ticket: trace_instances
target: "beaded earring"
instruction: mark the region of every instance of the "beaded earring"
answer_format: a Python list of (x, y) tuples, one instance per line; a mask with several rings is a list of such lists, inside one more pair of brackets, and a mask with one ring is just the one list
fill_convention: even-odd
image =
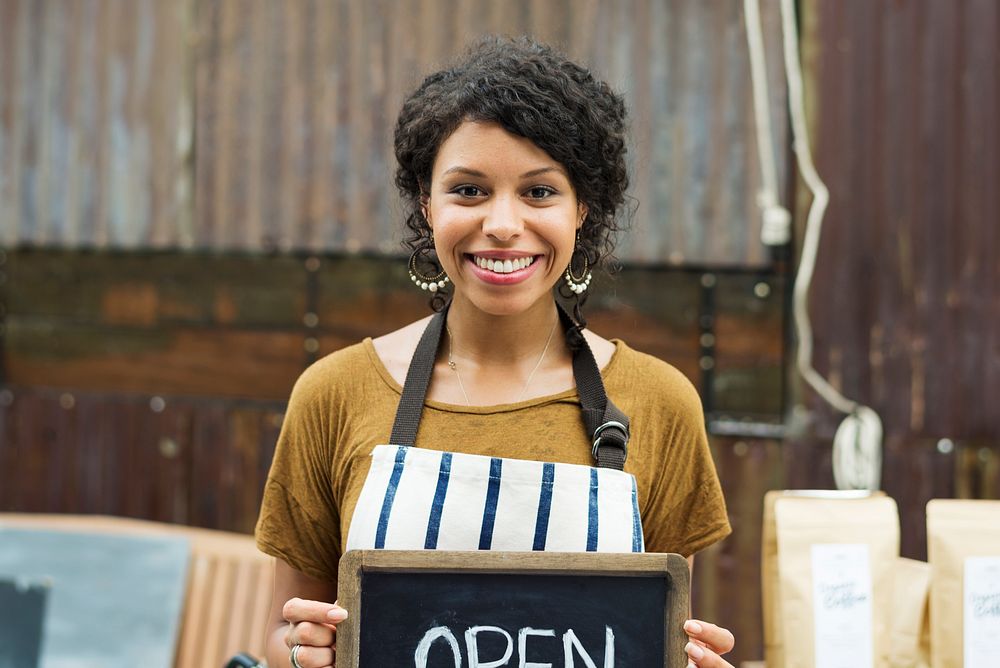
[[(564, 279), (569, 289), (576, 294), (579, 295), (587, 290), (592, 279), (592, 274), (586, 252), (580, 248), (580, 238), (578, 231), (577, 238), (577, 243), (569, 264), (566, 269)], [(578, 275), (574, 275), (573, 270), (574, 258), (575, 260), (578, 256), (582, 256), (582, 270)]]
[(437, 270), (436, 262), (429, 256), (434, 247), (432, 234), (426, 241), (414, 250), (409, 259), (408, 264), (409, 274), (412, 282), (423, 290), (429, 291), (433, 293), (445, 288), (450, 279), (442, 268), (437, 274), (430, 276), (421, 273), (417, 265), (421, 261)]

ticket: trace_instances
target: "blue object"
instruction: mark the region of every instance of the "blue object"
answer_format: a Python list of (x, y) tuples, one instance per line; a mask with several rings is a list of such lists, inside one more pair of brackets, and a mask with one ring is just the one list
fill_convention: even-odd
[(0, 526), (0, 578), (50, 580), (51, 586), (42, 634), (41, 668), (135, 668), (173, 668), (186, 586), (190, 547), (186, 538), (33, 530)]
[(0, 668), (38, 668), (41, 648), (43, 621), (47, 598), (51, 584), (48, 580), (35, 581), (24, 579), (10, 580), (0, 579)]

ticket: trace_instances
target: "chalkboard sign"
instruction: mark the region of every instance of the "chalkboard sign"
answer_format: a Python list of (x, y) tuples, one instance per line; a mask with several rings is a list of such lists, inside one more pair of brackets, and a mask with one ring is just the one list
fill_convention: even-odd
[(674, 554), (596, 554), (363, 550), (348, 552), (340, 561), (338, 601), (352, 614), (337, 630), (337, 668), (382, 668), (386, 666), (422, 668), (494, 668), (526, 666), (561, 668), (680, 668), (688, 664), (684, 649), (687, 639), (682, 627), (689, 610), (689, 570), (685, 558)]

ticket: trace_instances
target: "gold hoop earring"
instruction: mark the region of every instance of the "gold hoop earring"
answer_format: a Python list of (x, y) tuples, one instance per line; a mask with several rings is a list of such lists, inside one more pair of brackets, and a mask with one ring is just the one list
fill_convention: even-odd
[[(565, 281), (569, 289), (576, 294), (579, 295), (587, 290), (592, 279), (592, 274), (586, 252), (580, 248), (579, 232), (577, 238), (577, 243), (569, 264), (566, 269), (564, 276)], [(577, 276), (573, 272), (573, 261), (578, 255), (582, 255), (583, 261), (582, 271)]]
[(418, 267), (422, 255), (427, 255), (422, 261), (432, 267), (435, 271), (439, 269), (435, 264), (434, 260), (429, 257), (434, 246), (432, 234), (427, 240), (413, 251), (408, 260), (408, 268), (411, 281), (423, 290), (429, 291), (433, 293), (445, 288), (450, 279), (442, 268), (434, 275), (430, 276), (421, 273)]

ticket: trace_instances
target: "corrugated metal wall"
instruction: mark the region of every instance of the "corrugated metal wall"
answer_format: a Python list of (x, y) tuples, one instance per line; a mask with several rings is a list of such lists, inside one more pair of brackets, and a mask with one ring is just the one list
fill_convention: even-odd
[[(112, 1), (0, 0), (0, 230), (4, 245), (35, 244), (52, 247), (187, 248), (222, 250), (398, 251), (399, 216), (392, 186), (392, 126), (405, 93), (481, 33), (530, 34), (562, 46), (624, 91), (633, 115), (633, 190), (640, 207), (620, 255), (625, 260), (702, 264), (761, 265), (767, 262), (754, 201), (759, 181), (741, 3), (680, 0), (509, 0), (290, 1), (254, 0)], [(765, 0), (763, 18), (771, 65), (776, 144), (785, 147), (784, 87), (780, 72), (777, 1)], [(784, 171), (785, 151), (778, 150), (778, 165)]]
[(4, 245), (31, 244), (70, 247), (131, 247), (182, 244), (191, 239), (189, 171), (184, 164), (190, 149), (192, 100), (186, 76), (190, 33), (183, 2), (89, 0), (77, 2), (22, 0), (0, 0), (0, 238)]
[(811, 0), (810, 66), (817, 93), (814, 116), (818, 168), (832, 192), (812, 294), (817, 366), (850, 395), (870, 404), (881, 414), (890, 441), (934, 438), (1000, 440), (1000, 235), (1000, 3), (990, 0), (880, 2)]

